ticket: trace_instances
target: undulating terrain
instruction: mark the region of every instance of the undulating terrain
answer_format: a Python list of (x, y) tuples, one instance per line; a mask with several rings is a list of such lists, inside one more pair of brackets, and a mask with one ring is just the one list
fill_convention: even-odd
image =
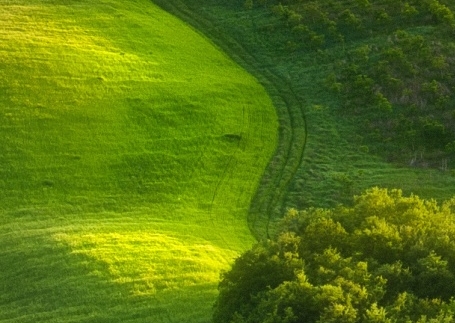
[(454, 56), (455, 8), (451, 0), (401, 1), (379, 0), (285, 0), (174, 0), (90, 1), (0, 0), (0, 253), (0, 322), (210, 322), (220, 273), (229, 268), (235, 258), (258, 239), (273, 236), (276, 221), (290, 208), (329, 207), (352, 202), (352, 196), (370, 187), (399, 188), (407, 195), (414, 193), (426, 199), (447, 200), (455, 193), (455, 111)]
[(0, 322), (209, 322), (220, 271), (228, 268), (233, 259), (254, 242), (247, 223), (249, 206), (263, 172), (275, 149), (277, 137), (277, 117), (271, 100), (255, 78), (247, 73), (198, 32), (146, 0), (124, 1), (34, 1), (0, 1), (0, 245)]
[(224, 1), (220, 0), (154, 0), (159, 4), (209, 35), (231, 56), (245, 62), (244, 66), (261, 80), (274, 101), (280, 121), (278, 150), (273, 162), (269, 164), (258, 195), (252, 206), (251, 220), (262, 217), (273, 219), (282, 217), (287, 208), (333, 207), (341, 203), (352, 203), (352, 196), (373, 186), (402, 189), (405, 194), (415, 193), (424, 198), (441, 201), (452, 197), (455, 191), (454, 154), (452, 147), (454, 138), (453, 103), (455, 99), (453, 80), (454, 15), (455, 9), (453, 2), (446, 0), (418, 1), (394, 1), (314, 0), (302, 2), (297, 0)]

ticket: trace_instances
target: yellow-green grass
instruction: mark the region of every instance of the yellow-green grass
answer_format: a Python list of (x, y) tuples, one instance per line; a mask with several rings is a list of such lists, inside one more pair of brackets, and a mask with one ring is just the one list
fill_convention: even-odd
[(227, 268), (234, 258), (253, 243), (246, 221), (249, 205), (263, 171), (275, 148), (277, 120), (271, 101), (257, 81), (234, 63), (203, 36), (146, 0), (124, 1), (111, 0), (91, 1), (0, 0), (0, 245), (0, 322), (209, 322), (220, 271)]

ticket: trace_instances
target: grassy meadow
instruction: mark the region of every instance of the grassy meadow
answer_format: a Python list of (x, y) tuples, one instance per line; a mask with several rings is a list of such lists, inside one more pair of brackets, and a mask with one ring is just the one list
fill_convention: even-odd
[[(383, 143), (367, 140), (371, 134), (360, 126), (362, 121), (360, 109), (354, 111), (345, 108), (340, 97), (328, 88), (326, 81), (342, 59), (348, 59), (346, 54), (364, 45), (381, 46), (389, 42), (390, 37), (380, 33), (369, 38), (313, 49), (304, 49), (305, 41), (296, 44), (296, 37), (287, 23), (272, 12), (274, 2), (255, 1), (251, 8), (247, 5), (248, 1), (239, 0), (228, 2), (221, 0), (155, 0), (198, 27), (215, 39), (234, 39), (236, 44), (225, 48), (232, 56), (253, 57), (253, 63), (248, 64), (251, 73), (258, 75), (272, 75), (264, 83), (270, 93), (270, 88), (277, 88), (284, 98), (273, 97), (280, 118), (281, 132), (279, 147), (286, 141), (290, 143), (294, 156), (303, 149), (303, 157), (296, 167), (289, 169), (290, 179), (276, 192), (265, 190), (264, 199), (275, 200), (273, 207), (267, 210), (269, 219), (280, 218), (287, 208), (333, 207), (341, 203), (352, 203), (352, 196), (374, 186), (403, 189), (404, 194), (416, 194), (423, 198), (441, 201), (453, 197), (455, 190), (455, 175), (453, 168), (443, 171), (437, 167), (410, 167), (408, 163), (394, 163), (382, 155)], [(297, 132), (290, 131), (288, 136), (284, 135), (297, 115), (303, 115), (307, 136), (296, 145), (291, 143), (300, 137)], [(354, 1), (336, 1), (341, 8), (358, 8)], [(280, 174), (280, 168), (271, 163), (266, 174)], [(404, 24), (403, 28), (411, 33), (425, 32), (425, 29), (416, 30)], [(401, 159), (410, 161), (414, 155), (403, 155)], [(290, 102), (300, 102), (281, 106), (283, 100)], [(279, 193), (281, 199), (275, 199)], [(295, 6), (299, 7), (297, 0)]]
[(0, 0), (0, 244), (0, 322), (209, 322), (220, 271), (228, 268), (234, 257), (254, 243), (246, 221), (251, 201), (265, 168), (275, 149), (277, 138), (277, 118), (272, 102), (259, 82), (230, 59), (202, 35), (146, 0), (124, 2), (115, 0), (89, 1)]

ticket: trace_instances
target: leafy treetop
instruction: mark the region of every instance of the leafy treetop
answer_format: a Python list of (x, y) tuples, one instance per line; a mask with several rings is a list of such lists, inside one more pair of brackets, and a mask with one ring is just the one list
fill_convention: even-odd
[(455, 198), (438, 205), (434, 200), (423, 200), (416, 196), (405, 197), (400, 190), (390, 190), (374, 188), (357, 197), (352, 207), (340, 207), (333, 209), (311, 209), (303, 211), (290, 210), (282, 222), (280, 232), (275, 239), (260, 242), (236, 260), (231, 270), (223, 274), (219, 287), (220, 294), (215, 306), (214, 323), (251, 323), (255, 322), (274, 323), (313, 322), (453, 322), (455, 287), (455, 223), (454, 218)]

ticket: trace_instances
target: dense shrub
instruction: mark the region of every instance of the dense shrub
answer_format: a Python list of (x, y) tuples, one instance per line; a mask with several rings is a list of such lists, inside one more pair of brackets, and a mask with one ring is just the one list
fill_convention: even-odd
[[(448, 156), (444, 149), (447, 143), (455, 140), (455, 116), (452, 112), (452, 103), (455, 98), (455, 81), (451, 76), (455, 66), (455, 62), (446, 44), (401, 30), (396, 30), (389, 38), (388, 42), (378, 46), (362, 45), (347, 52), (349, 62), (339, 61), (334, 72), (326, 80), (329, 89), (336, 92), (340, 97), (347, 112), (364, 120), (364, 133), (377, 132), (382, 134), (384, 145), (380, 147), (390, 160), (403, 161), (417, 153), (425, 152), (423, 157), (428, 161), (439, 164), (440, 159)], [(335, 89), (334, 84), (340, 84)]]
[[(455, 2), (447, 0), (309, 0), (268, 0), (267, 5), (282, 24), (279, 30), (288, 29), (288, 34), (285, 49), (294, 53), (316, 51), (333, 55), (333, 69), (328, 81), (328, 88), (339, 98), (340, 115), (360, 126), (359, 133), (365, 134), (365, 139), (371, 147), (371, 153), (382, 155), (387, 160), (402, 164), (439, 167), (441, 160), (454, 157), (443, 148), (450, 142), (455, 141), (455, 115), (452, 108), (455, 101), (455, 78), (453, 74), (455, 67), (455, 44), (453, 37), (455, 30)], [(422, 119), (430, 119), (444, 128), (443, 137), (434, 136), (439, 130), (431, 129)], [(404, 126), (398, 120), (408, 119)], [(255, 5), (261, 5), (262, 1), (255, 1)], [(415, 156), (422, 156), (417, 162)]]
[(455, 287), (455, 198), (440, 205), (431, 200), (423, 200), (416, 196), (404, 197), (399, 190), (385, 190), (376, 188), (356, 197), (352, 207), (339, 207), (335, 209), (311, 209), (299, 212), (290, 210), (281, 225), (281, 230), (275, 239), (260, 242), (236, 260), (231, 270), (223, 274), (219, 287), (219, 297), (215, 305), (214, 323), (245, 323), (350, 322), (453, 322)]

